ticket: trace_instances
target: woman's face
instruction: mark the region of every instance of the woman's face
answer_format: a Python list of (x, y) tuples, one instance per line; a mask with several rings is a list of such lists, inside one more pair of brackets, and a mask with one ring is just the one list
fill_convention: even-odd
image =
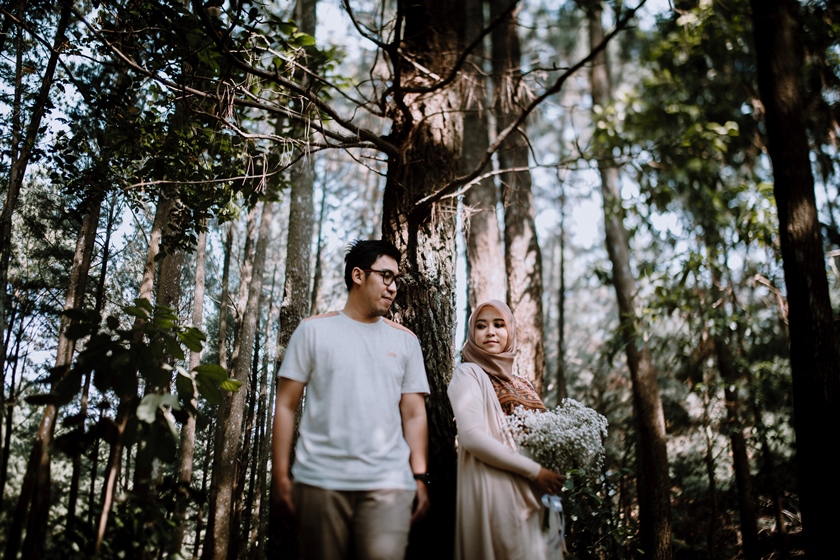
[(502, 353), (506, 347), (508, 342), (508, 331), (504, 319), (499, 311), (489, 305), (482, 308), (476, 319), (475, 325), (474, 338), (477, 346), (488, 353), (495, 354)]

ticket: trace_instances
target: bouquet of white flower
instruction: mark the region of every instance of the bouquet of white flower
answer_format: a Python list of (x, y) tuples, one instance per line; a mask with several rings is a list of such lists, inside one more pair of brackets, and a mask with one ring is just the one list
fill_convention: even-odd
[(513, 414), (507, 417), (507, 423), (517, 444), (526, 448), (540, 465), (553, 471), (562, 473), (570, 469), (600, 470), (604, 457), (603, 441), (607, 434), (607, 418), (573, 399), (564, 399), (554, 410), (545, 412), (526, 409), (520, 406), (515, 409)]

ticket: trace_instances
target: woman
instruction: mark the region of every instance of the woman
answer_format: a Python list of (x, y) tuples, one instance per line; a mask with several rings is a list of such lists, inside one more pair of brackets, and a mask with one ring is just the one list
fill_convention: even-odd
[(448, 390), (458, 429), (458, 488), (456, 512), (456, 560), (500, 560), (561, 558), (556, 514), (548, 515), (537, 495), (560, 493), (565, 476), (546, 469), (519, 451), (506, 426), (505, 414), (511, 414), (516, 405), (545, 411), (545, 406), (531, 385), (525, 380), (511, 373), (516, 345), (516, 328), (510, 309), (502, 301), (490, 300), (478, 305), (469, 320), (467, 340), (462, 351), (462, 364), (456, 368)]

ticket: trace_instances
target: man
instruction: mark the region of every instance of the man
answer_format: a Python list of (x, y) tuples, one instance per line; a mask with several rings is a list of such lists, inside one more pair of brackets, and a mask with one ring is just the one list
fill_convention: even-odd
[[(273, 459), (274, 501), (284, 513), (298, 519), (302, 554), (306, 560), (351, 558), (390, 560), (404, 558), (411, 523), (425, 515), (429, 507), (427, 492), (427, 427), (424, 396), (429, 390), (419, 343), (411, 331), (384, 318), (397, 292), (399, 251), (387, 241), (359, 241), (351, 243), (345, 258), (345, 280), (349, 293), (343, 310), (303, 320), (291, 338), (279, 373), (279, 381), (273, 430)], [(306, 388), (306, 398), (291, 480), (288, 473), (296, 410)]]

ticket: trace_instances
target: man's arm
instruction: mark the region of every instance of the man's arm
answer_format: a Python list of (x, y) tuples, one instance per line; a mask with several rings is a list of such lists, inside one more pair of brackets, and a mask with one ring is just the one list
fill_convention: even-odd
[[(400, 402), (400, 410), (404, 435), (410, 449), (410, 456), (409, 461), (413, 473), (423, 473), (427, 472), (428, 431), (424, 396), (420, 393), (403, 393)], [(424, 517), (427, 513), (430, 507), (425, 481), (416, 481), (417, 488), (416, 505), (411, 519), (412, 523)]]
[(280, 507), (282, 512), (288, 515), (294, 515), (295, 511), (292, 499), (292, 483), (289, 472), (291, 448), (293, 439), (295, 422), (295, 413), (303, 395), (305, 384), (300, 382), (285, 378), (280, 378), (276, 398), (276, 405), (272, 435), (272, 475), (274, 492), (272, 497), (274, 503)]

